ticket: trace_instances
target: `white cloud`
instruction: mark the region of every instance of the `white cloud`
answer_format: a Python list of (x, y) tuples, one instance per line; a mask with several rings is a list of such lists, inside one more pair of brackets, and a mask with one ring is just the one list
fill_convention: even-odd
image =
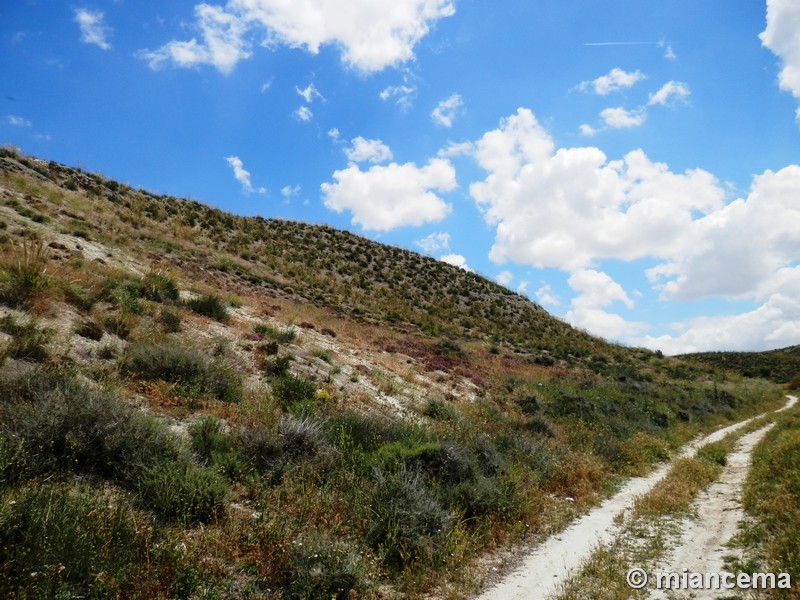
[(226, 74), (230, 73), (239, 61), (250, 57), (249, 43), (243, 37), (247, 27), (245, 22), (239, 17), (218, 6), (200, 4), (195, 6), (196, 19), (202, 38), (201, 43), (194, 38), (187, 42), (173, 40), (155, 51), (139, 51), (138, 56), (148, 61), (151, 69), (158, 69), (170, 63), (178, 67), (188, 68), (207, 64), (213, 66), (221, 72)]
[(602, 95), (607, 95), (625, 88), (629, 88), (646, 77), (639, 71), (627, 72), (619, 68), (614, 68), (609, 73), (591, 81), (585, 81), (579, 84), (578, 88), (583, 91), (592, 90), (595, 94)]
[(544, 284), (534, 294), (537, 300), (541, 304), (556, 307), (560, 305), (560, 302), (558, 298), (553, 292), (550, 284)]
[(783, 291), (772, 295), (754, 309), (740, 314), (697, 318), (677, 326), (683, 331), (676, 335), (648, 336), (635, 340), (639, 345), (664, 352), (669, 355), (710, 350), (753, 351), (775, 349), (797, 344), (800, 334), (800, 273), (793, 273), (791, 285), (787, 285)]
[(703, 218), (693, 221), (685, 232), (682, 243), (676, 246), (665, 262), (648, 270), (648, 276), (653, 283), (663, 281), (662, 293), (665, 297), (690, 300), (716, 295), (762, 300), (780, 291), (787, 281), (800, 276), (800, 270), (785, 270), (800, 257), (800, 206), (796, 200), (800, 195), (800, 166), (793, 165), (774, 173), (770, 171), (755, 177), (746, 198), (739, 198)]
[(327, 133), (327, 134), (334, 142), (338, 142), (340, 139), (340, 132), (337, 127), (336, 129), (335, 127), (330, 129)]
[(612, 129), (637, 127), (643, 124), (645, 120), (645, 114), (643, 110), (629, 111), (621, 107), (604, 109), (600, 114), (606, 127)]
[(22, 117), (11, 115), (7, 116), (7, 122), (12, 126), (29, 128), (32, 127), (32, 122)]
[(579, 132), (586, 137), (592, 137), (596, 135), (599, 131), (587, 124), (582, 124), (579, 128)]
[(295, 117), (301, 121), (305, 122), (309, 122), (313, 117), (313, 112), (306, 106), (301, 106), (293, 113)]
[(228, 156), (225, 160), (232, 169), (236, 180), (241, 184), (243, 192), (248, 194), (254, 192), (261, 194), (264, 194), (268, 191), (263, 187), (255, 189), (252, 185), (250, 172), (243, 168), (243, 163), (238, 156)]
[(368, 140), (360, 136), (351, 140), (352, 146), (349, 148), (345, 148), (344, 152), (349, 161), (358, 163), (362, 162), (381, 163), (392, 159), (393, 155), (391, 149), (380, 140), (376, 139)]
[(437, 152), (437, 156), (445, 158), (471, 155), (474, 151), (474, 144), (470, 141), (457, 143), (455, 142), (449, 142), (447, 146), (441, 149)]
[(571, 301), (574, 308), (593, 308), (607, 306), (617, 301), (621, 302), (630, 310), (634, 304), (622, 287), (604, 272), (590, 269), (580, 269), (570, 275), (567, 284), (580, 295)]
[(406, 85), (398, 85), (396, 86), (389, 86), (380, 92), (379, 96), (381, 100), (386, 101), (391, 99), (395, 99), (395, 103), (403, 108), (409, 108), (413, 103), (413, 101), (416, 96), (417, 89), (414, 87)]
[(569, 272), (588, 267), (599, 260), (607, 258), (630, 260), (646, 257), (671, 258), (676, 244), (684, 240), (695, 213), (706, 214), (722, 207), (724, 193), (713, 176), (701, 170), (691, 170), (681, 174), (672, 173), (665, 164), (651, 162), (641, 150), (630, 152), (623, 160), (611, 161), (597, 147), (556, 148), (554, 142), (528, 109), (520, 108), (516, 114), (502, 121), (500, 128), (486, 133), (476, 144), (475, 158), (487, 174), (486, 180), (470, 185), (470, 194), (496, 231), (490, 257), (495, 262), (513, 261), (538, 267), (553, 267)]
[(302, 97), (303, 97), (306, 103), (309, 104), (316, 98), (323, 100), (325, 99), (317, 89), (313, 83), (310, 83), (306, 88), (302, 89), (296, 86), (295, 87), (296, 92)]
[(460, 268), (468, 272), (474, 272), (467, 264), (466, 259), (463, 255), (457, 254), (449, 254), (447, 255), (441, 256), (439, 260), (446, 263)]
[(387, 231), (404, 226), (417, 226), (427, 223), (440, 221), (452, 211), (451, 207), (432, 191), (449, 192), (456, 187), (455, 171), (448, 161), (439, 158), (430, 160), (426, 166), (420, 168), (411, 163), (400, 164), (374, 165), (364, 172), (354, 163), (346, 169), (334, 172), (335, 183), (325, 183), (321, 185), (325, 206), (337, 212), (348, 210), (353, 213), (352, 221), (367, 230)]
[(495, 281), (499, 284), (506, 287), (510, 284), (513, 279), (513, 275), (509, 270), (504, 270), (495, 277)]
[[(800, 4), (793, 0), (767, 0), (767, 9), (766, 30), (759, 35), (763, 45), (780, 58), (781, 68), (778, 79), (781, 89), (789, 92), (800, 101), (800, 38), (797, 33), (800, 29)], [(796, 115), (800, 121), (800, 108), (798, 108)]]
[[(528, 109), (520, 109), (476, 142), (475, 158), (487, 173), (485, 180), (471, 184), (469, 192), (496, 233), (489, 257), (496, 262), (512, 261), (537, 267), (552, 267), (571, 273), (569, 284), (578, 293), (566, 318), (572, 323), (613, 339), (623, 338), (671, 353), (699, 349), (734, 349), (776, 347), (796, 342), (800, 319), (800, 227), (800, 166), (793, 165), (754, 177), (748, 194), (730, 201), (723, 186), (709, 173), (699, 169), (676, 173), (664, 164), (651, 162), (640, 149), (629, 153), (620, 160), (610, 160), (597, 148), (558, 148)], [(680, 333), (668, 336), (639, 338), (645, 327), (605, 310), (613, 301), (627, 307), (633, 306), (631, 296), (595, 268), (601, 260), (647, 260), (655, 264), (645, 271), (652, 285), (666, 299), (689, 301), (718, 297), (756, 302), (757, 308), (739, 315), (697, 319), (681, 326)], [(549, 299), (550, 288), (540, 288), (540, 297)]]
[(449, 128), (452, 127), (453, 122), (463, 104), (462, 97), (458, 94), (454, 94), (449, 97), (441, 101), (431, 113), (432, 120), (438, 125)]
[(572, 309), (566, 313), (565, 319), (574, 325), (588, 330), (597, 335), (612, 339), (618, 339), (639, 334), (647, 328), (646, 324), (628, 321), (618, 314), (608, 312), (602, 309), (616, 302), (622, 302), (626, 308), (631, 309), (635, 305), (623, 288), (604, 272), (588, 269), (579, 269), (568, 278), (568, 285), (579, 294), (571, 301)]
[(449, 249), (450, 238), (450, 234), (445, 232), (436, 232), (438, 233), (433, 233), (421, 239), (414, 242), (417, 246), (423, 249), (427, 253), (432, 253), (441, 250), (445, 250)]
[(104, 50), (110, 50), (111, 46), (107, 39), (107, 37), (111, 30), (104, 24), (104, 13), (100, 11), (93, 11), (86, 9), (76, 9), (75, 12), (74, 20), (79, 26), (81, 33), (81, 42), (88, 44), (93, 44)]
[(680, 82), (670, 81), (665, 84), (656, 92), (649, 95), (648, 105), (672, 105), (685, 102), (690, 94), (689, 88), (687, 84)]
[(260, 37), (264, 46), (284, 45), (295, 48), (303, 48), (315, 55), (323, 45), (331, 45), (340, 48), (344, 63), (366, 73), (379, 71), (387, 67), (412, 60), (415, 45), (429, 32), (432, 23), (456, 13), (452, 0), (351, 0), (347, 2), (333, 2), (329, 0), (306, 0), (302, 3), (283, 0), (229, 0), (224, 7), (199, 4), (195, 7), (199, 27), (202, 33), (202, 42), (193, 39), (188, 42), (173, 41), (154, 51), (141, 53), (155, 67), (167, 62), (183, 67), (209, 63), (223, 72), (229, 72), (238, 61), (250, 56), (248, 37)]
[(281, 188), (280, 193), (284, 198), (289, 199), (296, 196), (300, 193), (301, 189), (301, 185), (297, 185), (291, 186), (288, 185)]

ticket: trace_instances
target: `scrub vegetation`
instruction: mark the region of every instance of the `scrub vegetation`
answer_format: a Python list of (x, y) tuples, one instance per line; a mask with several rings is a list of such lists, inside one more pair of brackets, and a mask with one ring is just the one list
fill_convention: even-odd
[(473, 593), (483, 578), (482, 556), (550, 533), (608, 493), (625, 477), (647, 471), (699, 431), (765, 410), (781, 396), (778, 386), (642, 349), (617, 346), (570, 327), (526, 299), (482, 277), (408, 251), (379, 244), (327, 227), (230, 215), (200, 203), (151, 194), (105, 178), (4, 150), (0, 154), (0, 245), (0, 596), (38, 598), (415, 598), (435, 591), (453, 599)]

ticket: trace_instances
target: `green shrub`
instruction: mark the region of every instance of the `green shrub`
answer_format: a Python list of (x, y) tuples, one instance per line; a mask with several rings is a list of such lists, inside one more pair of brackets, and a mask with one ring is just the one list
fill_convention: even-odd
[(289, 373), (277, 377), (272, 380), (271, 384), (273, 395), (278, 403), (284, 408), (288, 408), (294, 404), (313, 399), (316, 388), (314, 382), (302, 376)]
[(182, 319), (179, 313), (165, 308), (162, 308), (159, 315), (159, 321), (164, 331), (168, 333), (175, 333), (180, 331)]
[(393, 568), (401, 568), (415, 560), (431, 565), (437, 561), (442, 542), (446, 535), (450, 519), (449, 513), (440, 505), (425, 485), (419, 474), (405, 469), (392, 472), (375, 471), (375, 486), (370, 509), (372, 517), (367, 534), (367, 541), (381, 556), (384, 563)]
[(315, 598), (330, 600), (347, 600), (357, 596), (359, 591), (363, 590), (367, 570), (358, 552), (347, 542), (317, 535), (306, 535), (292, 541), (288, 559), (286, 583), (287, 597), (296, 600)]
[(194, 312), (207, 316), (221, 322), (225, 322), (230, 318), (226, 307), (219, 297), (212, 295), (204, 295), (191, 299), (186, 302), (186, 306)]
[(279, 343), (288, 343), (294, 341), (297, 334), (295, 329), (291, 327), (277, 328), (265, 323), (259, 323), (254, 326), (254, 332), (260, 335), (265, 335)]
[(0, 437), (14, 440), (15, 466), (13, 473), (18, 477), (43, 475), (58, 470), (89, 473), (114, 479), (127, 486), (133, 485), (145, 467), (157, 460), (176, 459), (179, 455), (177, 442), (157, 419), (120, 402), (106, 391), (87, 387), (71, 376), (41, 366), (25, 373), (0, 378), (0, 396), (6, 403), (3, 408), (4, 417), (0, 426)]
[(122, 497), (116, 497), (112, 500), (88, 489), (67, 484), (37, 484), (27, 486), (4, 498), (0, 510), (0, 594), (7, 598), (115, 598), (120, 589), (130, 588), (133, 578), (146, 568), (144, 549), (146, 530), (138, 531), (130, 509)]
[(129, 346), (120, 366), (123, 373), (145, 379), (166, 381), (175, 384), (176, 393), (187, 395), (205, 394), (224, 402), (239, 402), (243, 394), (243, 380), (240, 374), (219, 360), (213, 361), (195, 350), (172, 342), (162, 344), (136, 343)]
[(142, 503), (162, 519), (179, 522), (186, 525), (212, 522), (220, 516), (226, 505), (229, 489), (226, 483), (218, 474), (198, 467), (186, 461), (161, 461), (147, 470), (138, 484), (138, 490)]
[(149, 271), (143, 278), (141, 282), (141, 295), (145, 298), (156, 302), (173, 301), (177, 301), (179, 297), (179, 292), (175, 279), (164, 273), (157, 271)]

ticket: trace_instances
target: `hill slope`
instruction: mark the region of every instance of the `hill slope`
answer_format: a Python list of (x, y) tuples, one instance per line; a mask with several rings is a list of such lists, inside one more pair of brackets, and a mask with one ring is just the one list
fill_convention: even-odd
[(0, 594), (10, 596), (289, 598), (414, 597), (437, 589), (453, 598), (470, 594), (485, 576), (485, 555), (510, 543), (545, 535), (597, 500), (626, 475), (645, 471), (696, 432), (758, 410), (781, 396), (778, 388), (644, 350), (619, 347), (574, 329), (523, 298), (483, 278), (434, 260), (326, 227), (230, 215), (195, 202), (148, 194), (95, 175), (5, 151), (0, 152), (0, 443)]
[(760, 377), (778, 383), (787, 383), (794, 379), (800, 380), (800, 346), (791, 346), (791, 347), (761, 352), (709, 352), (686, 354), (679, 357), (686, 360), (707, 364), (719, 369), (726, 369), (740, 374), (746, 377)]

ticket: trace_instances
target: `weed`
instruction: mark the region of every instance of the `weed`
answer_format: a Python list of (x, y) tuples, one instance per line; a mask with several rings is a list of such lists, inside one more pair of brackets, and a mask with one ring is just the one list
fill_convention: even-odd
[(12, 336), (11, 340), (2, 352), (2, 356), (34, 362), (44, 362), (50, 357), (46, 346), (51, 336), (51, 331), (47, 329), (40, 329), (35, 319), (31, 319), (25, 324), (19, 324), (10, 314), (0, 320), (0, 330)]
[(28, 238), (23, 241), (20, 248), (13, 248), (11, 254), (5, 258), (0, 266), (0, 301), (14, 307), (24, 307), (30, 305), (43, 294), (50, 284), (51, 280), (46, 271), (49, 258), (49, 249), (43, 241)]
[(166, 308), (162, 308), (159, 314), (159, 322), (166, 333), (176, 333), (180, 331), (182, 319), (179, 313)]
[(203, 295), (186, 301), (186, 306), (193, 311), (221, 322), (227, 322), (230, 318), (226, 307), (219, 297), (215, 295)]

